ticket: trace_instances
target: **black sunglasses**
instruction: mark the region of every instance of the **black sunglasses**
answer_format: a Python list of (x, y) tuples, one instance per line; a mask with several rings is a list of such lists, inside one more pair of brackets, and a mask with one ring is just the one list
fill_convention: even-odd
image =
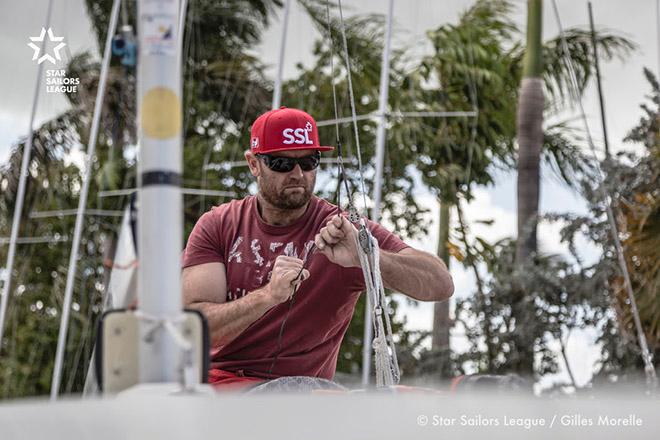
[(316, 169), (319, 165), (321, 156), (319, 151), (315, 154), (298, 158), (276, 156), (268, 154), (257, 154), (257, 157), (261, 158), (269, 169), (276, 172), (284, 173), (292, 171), (297, 163), (303, 171), (310, 171)]

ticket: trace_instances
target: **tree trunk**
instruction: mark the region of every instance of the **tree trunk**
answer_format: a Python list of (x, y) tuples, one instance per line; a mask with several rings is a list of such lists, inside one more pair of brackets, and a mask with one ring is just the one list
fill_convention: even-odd
[[(450, 328), (449, 305), (449, 301), (443, 301), (434, 303), (433, 333), (432, 331), (432, 349), (434, 352), (449, 351), (449, 332)], [(449, 269), (449, 253), (447, 244), (449, 240), (450, 207), (448, 202), (440, 202), (439, 236), (438, 241), (437, 254), (445, 263)]]
[(518, 140), (519, 148), (517, 185), (518, 235), (516, 254), (516, 265), (519, 267), (527, 261), (531, 255), (537, 251), (537, 229), (540, 183), (540, 156), (543, 139), (543, 99), (542, 80), (538, 78), (524, 78), (521, 85), (518, 112)]
[[(543, 108), (544, 104), (542, 72), (542, 49), (541, 45), (542, 25), (542, 0), (528, 0), (527, 43), (525, 54), (523, 75), (519, 95), (517, 122), (518, 145), (517, 216), (517, 241), (515, 261), (517, 272), (521, 275), (525, 273), (524, 266), (537, 251), (537, 230), (540, 182), (540, 156), (543, 139)], [(518, 297), (512, 306), (511, 316), (515, 325), (513, 332), (514, 345), (509, 361), (511, 368), (516, 372), (524, 376), (531, 376), (534, 372), (534, 346), (537, 335), (532, 333), (534, 314), (533, 301), (527, 296), (531, 294), (520, 278), (515, 277), (512, 281)]]
[(517, 191), (518, 213), (518, 237), (516, 253), (516, 263), (518, 267), (526, 261), (537, 249), (537, 225), (539, 198), (540, 176), (540, 156), (543, 139), (543, 108), (544, 104), (543, 89), (543, 82), (540, 76), (542, 67), (541, 49), (542, 0), (528, 0), (528, 11), (527, 46), (526, 47), (523, 78), (520, 89), (517, 122), (518, 143), (519, 147)]

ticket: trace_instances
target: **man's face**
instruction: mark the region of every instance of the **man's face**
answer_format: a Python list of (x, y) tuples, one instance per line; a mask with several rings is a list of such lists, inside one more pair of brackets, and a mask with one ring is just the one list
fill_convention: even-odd
[[(252, 173), (257, 179), (258, 191), (267, 202), (280, 209), (297, 209), (305, 206), (312, 196), (315, 184), (317, 170), (303, 171), (297, 163), (290, 172), (276, 172), (269, 169), (263, 161), (251, 152), (247, 152), (246, 157)], [(316, 150), (309, 149), (305, 150), (297, 150), (274, 152), (272, 156), (291, 157), (298, 158), (315, 154)]]

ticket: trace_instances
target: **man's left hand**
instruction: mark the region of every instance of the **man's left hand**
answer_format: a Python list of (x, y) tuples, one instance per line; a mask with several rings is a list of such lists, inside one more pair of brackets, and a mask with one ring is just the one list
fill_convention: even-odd
[(317, 249), (327, 257), (332, 262), (344, 267), (360, 267), (357, 246), (357, 229), (352, 225), (348, 219), (340, 215), (334, 215), (315, 237), (315, 242)]

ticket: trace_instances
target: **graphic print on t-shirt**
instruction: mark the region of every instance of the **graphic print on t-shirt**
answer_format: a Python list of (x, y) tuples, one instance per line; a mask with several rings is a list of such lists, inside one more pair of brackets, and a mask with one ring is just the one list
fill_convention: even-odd
[[(240, 286), (234, 285), (231, 278), (228, 284), (227, 301), (231, 301), (243, 297), (249, 292), (258, 288), (269, 282), (275, 260), (280, 255), (299, 258), (305, 262), (314, 243), (313, 239), (305, 242), (304, 246), (296, 246), (296, 242), (287, 242), (271, 241), (266, 244), (262, 243), (262, 238), (247, 238), (239, 235), (233, 242), (227, 260), (227, 272), (237, 273), (248, 271), (250, 279), (254, 281), (248, 288), (242, 282)], [(243, 282), (245, 273), (238, 277)]]

